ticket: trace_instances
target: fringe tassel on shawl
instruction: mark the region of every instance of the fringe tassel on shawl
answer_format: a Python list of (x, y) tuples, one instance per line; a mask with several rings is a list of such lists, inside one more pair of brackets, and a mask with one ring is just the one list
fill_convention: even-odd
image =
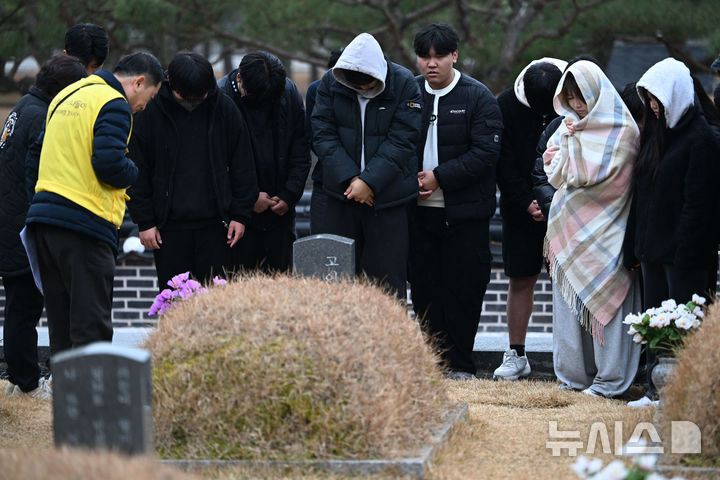
[[(550, 275), (552, 282), (554, 282), (567, 305), (568, 305), (582, 327), (589, 332), (595, 341), (602, 345), (604, 344), (604, 326), (596, 319), (592, 313), (582, 301), (575, 289), (566, 276), (555, 255), (553, 255), (552, 260), (549, 264)], [(550, 258), (548, 241), (546, 236), (544, 243), (543, 250), (543, 254), (545, 258)]]

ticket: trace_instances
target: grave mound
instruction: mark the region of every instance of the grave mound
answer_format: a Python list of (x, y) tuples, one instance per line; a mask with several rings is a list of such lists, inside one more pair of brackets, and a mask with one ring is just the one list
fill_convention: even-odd
[(720, 377), (720, 302), (715, 302), (708, 310), (700, 328), (685, 340), (684, 348), (677, 354), (677, 364), (661, 394), (662, 402), (662, 414), (660, 418), (662, 438), (676, 440), (672, 427), (672, 421), (687, 421), (696, 424), (701, 434), (701, 447), (702, 455), (690, 455), (671, 452), (667, 455), (669, 461), (693, 466), (720, 467), (720, 397), (717, 384)]
[(245, 276), (182, 302), (160, 318), (158, 329), (148, 338), (145, 347), (152, 353), (156, 450), (161, 457), (181, 459), (256, 459), (275, 460), (397, 457), (414, 452), (430, 438), (432, 430), (441, 425), (451, 403), (447, 397), (435, 355), (424, 340), (417, 324), (408, 318), (406, 307), (373, 285), (358, 281), (330, 282), (286, 276)]

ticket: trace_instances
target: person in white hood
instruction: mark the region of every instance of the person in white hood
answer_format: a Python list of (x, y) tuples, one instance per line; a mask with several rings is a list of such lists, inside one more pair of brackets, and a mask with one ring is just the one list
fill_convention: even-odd
[(406, 298), (408, 239), (407, 204), (418, 196), (416, 146), (420, 138), (421, 108), (419, 89), (411, 71), (386, 59), (379, 44), (371, 34), (362, 33), (346, 46), (334, 68), (324, 75), (317, 91), (316, 102), (311, 119), (313, 132), (313, 146), (323, 165), (324, 188), (329, 197), (325, 222), (327, 232), (354, 239), (356, 247), (356, 270), (388, 286), (401, 300)]
[[(634, 170), (634, 224), (627, 226), (632, 233), (634, 252), (640, 262), (643, 276), (644, 300), (643, 308), (659, 307), (663, 300), (674, 299), (678, 304), (688, 302), (694, 294), (707, 296), (707, 266), (717, 255), (717, 234), (715, 221), (718, 202), (717, 190), (719, 149), (708, 124), (696, 102), (690, 70), (682, 63), (670, 57), (652, 66), (637, 83), (638, 92), (645, 105), (645, 120), (638, 157)], [(650, 373), (654, 364), (652, 355), (648, 355), (648, 373), (649, 389), (645, 397), (630, 406), (641, 406), (656, 400), (656, 393)]]
[(500, 210), (502, 217), (502, 254), (505, 275), (510, 279), (506, 306), (509, 338), (509, 347), (503, 356), (503, 362), (493, 373), (493, 379), (516, 380), (530, 375), (531, 369), (525, 350), (525, 341), (529, 320), (533, 310), (534, 288), (543, 265), (543, 245), (547, 224), (533, 190), (532, 173), (537, 155), (538, 141), (543, 132), (557, 116), (552, 103), (556, 87), (568, 62), (553, 58), (544, 58), (530, 62), (520, 73), (513, 86), (502, 92), (498, 98), (503, 120), (503, 133), (502, 146), (497, 171), (497, 184), (501, 193)]

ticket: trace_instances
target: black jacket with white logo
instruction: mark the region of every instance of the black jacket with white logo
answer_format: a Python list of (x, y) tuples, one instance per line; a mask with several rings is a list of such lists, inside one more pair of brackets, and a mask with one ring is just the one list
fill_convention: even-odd
[[(486, 86), (463, 73), (458, 83), (451, 91), (439, 99), (438, 112), (438, 165), (433, 171), (444, 196), (446, 219), (450, 224), (473, 219), (486, 219), (493, 216), (496, 204), (496, 168), (501, 148), (502, 116), (496, 99)], [(418, 75), (416, 79), (422, 93), (423, 112), (422, 117), (422, 136), (417, 146), (419, 158), (422, 158), (435, 96), (426, 91), (424, 77)], [(419, 171), (423, 168), (421, 160)]]

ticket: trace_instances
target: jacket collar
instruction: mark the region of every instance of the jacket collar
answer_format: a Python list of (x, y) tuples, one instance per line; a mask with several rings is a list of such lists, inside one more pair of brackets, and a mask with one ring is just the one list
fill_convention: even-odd
[(48, 104), (52, 101), (52, 97), (51, 97), (46, 93), (38, 88), (34, 86), (33, 86), (29, 89), (28, 93), (31, 95)]
[(114, 75), (114, 74), (104, 69), (99, 69), (93, 74), (101, 78), (110, 86), (115, 89), (120, 93), (126, 98), (127, 98), (121, 83), (119, 81)]

